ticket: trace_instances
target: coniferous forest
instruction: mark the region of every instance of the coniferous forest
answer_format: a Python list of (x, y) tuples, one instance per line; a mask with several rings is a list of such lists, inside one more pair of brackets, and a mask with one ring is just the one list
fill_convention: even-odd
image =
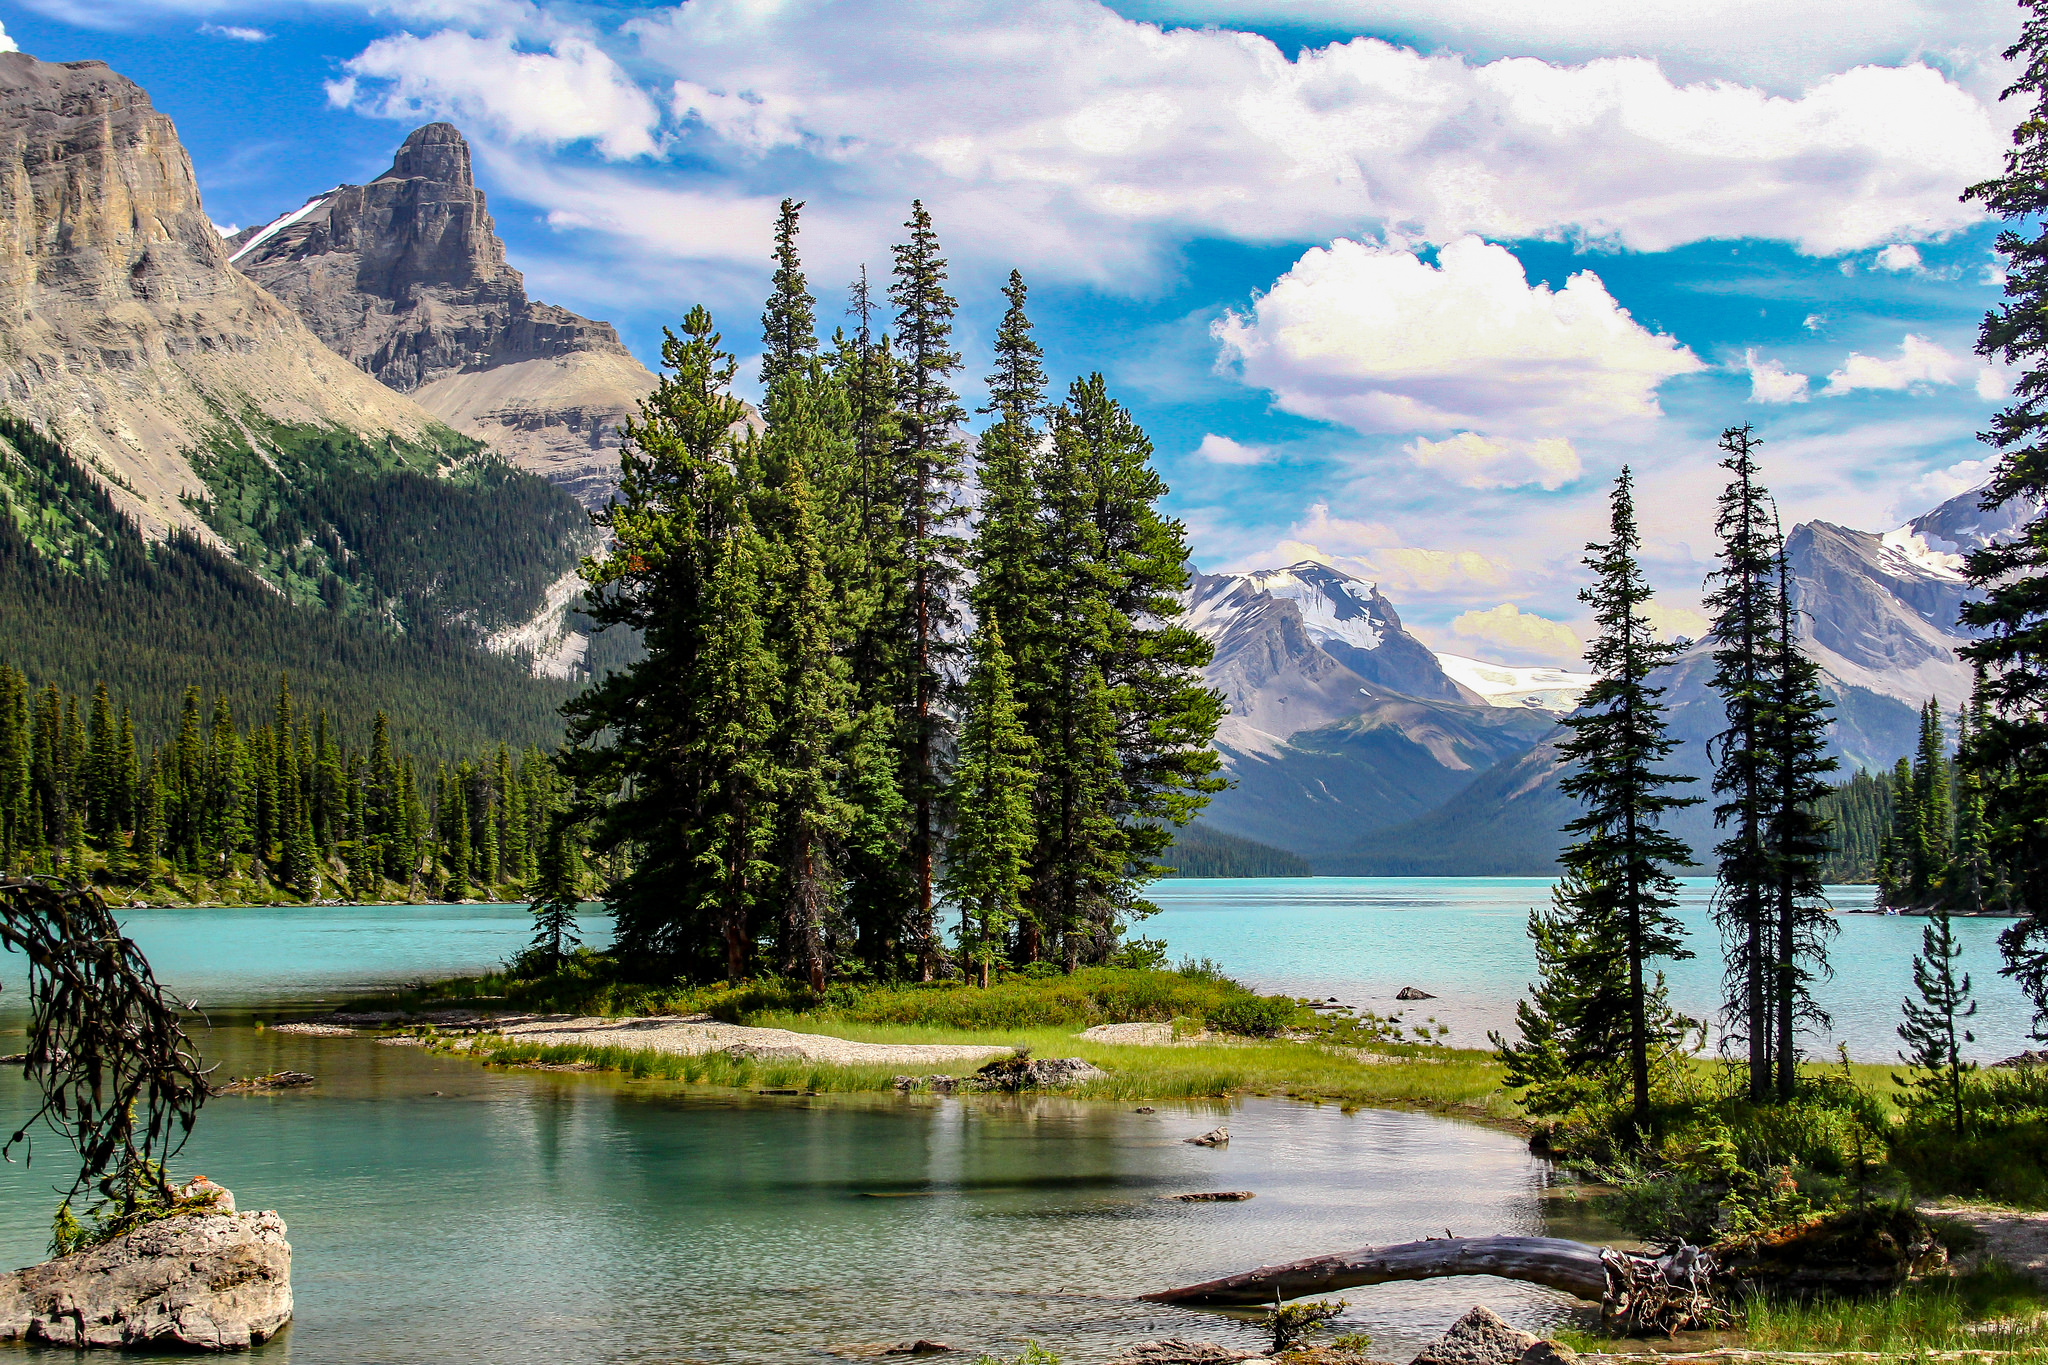
[(1052, 396), (1021, 278), (1012, 272), (988, 378), (990, 424), (967, 450), (946, 262), (928, 212), (914, 204), (884, 298), (863, 275), (850, 289), (849, 324), (823, 339), (797, 247), (801, 204), (785, 200), (776, 236), (774, 289), (762, 317), (764, 407), (758, 432), (730, 390), (737, 364), (708, 311), (694, 308), (664, 345), (665, 376), (627, 437), (619, 499), (597, 516), (610, 548), (585, 566), (593, 621), (640, 635), (647, 657), (597, 681), (572, 703), (565, 757), (595, 854), (626, 867), (609, 888), (621, 971), (702, 979), (781, 972), (819, 988), (837, 977), (988, 980), (997, 966), (1101, 964), (1152, 906), (1141, 897), (1179, 827), (1221, 786), (1210, 741), (1223, 704), (1198, 678), (1210, 646), (1175, 622), (1189, 558), (1183, 526), (1161, 513), (1150, 442), (1096, 374)]
[(0, 869), (36, 872), (149, 898), (403, 900), (525, 894), (540, 872), (541, 854), (567, 800), (563, 783), (549, 758), (533, 746), (516, 755), (504, 745), (452, 762), (397, 750), (381, 709), (365, 729), (344, 728), (324, 710), (308, 714), (281, 677), (269, 707), (239, 716), (227, 695), (184, 688), (177, 725), (166, 734), (138, 727), (134, 707), (101, 683), (87, 696), (63, 693), (54, 682), (38, 688), (14, 668), (0, 664)]

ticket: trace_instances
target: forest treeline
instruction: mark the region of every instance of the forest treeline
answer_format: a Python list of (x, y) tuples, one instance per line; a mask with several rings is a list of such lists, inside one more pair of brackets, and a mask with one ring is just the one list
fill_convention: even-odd
[[(331, 609), (304, 583), (296, 602), (248, 567), (184, 531), (151, 543), (117, 507), (109, 493), (58, 444), (11, 414), (0, 412), (0, 616), (6, 622), (6, 660), (42, 684), (85, 695), (102, 682), (128, 702), (143, 733), (164, 736), (179, 726), (184, 686), (196, 680), (227, 697), (237, 714), (256, 714), (269, 704), (280, 673), (290, 673), (303, 705), (327, 711), (334, 725), (365, 734), (380, 710), (385, 713), (396, 744), (422, 758), (451, 759), (504, 742), (519, 748), (558, 743), (562, 726), (558, 708), (575, 691), (572, 683), (534, 677), (526, 659), (480, 651), (474, 630), (426, 611), (415, 612), (400, 630), (384, 617)], [(432, 580), (440, 563), (465, 558), (474, 548), (460, 540), (420, 533), (395, 575), (402, 581)], [(590, 654), (594, 672), (630, 658), (631, 641), (616, 631), (597, 637)]]
[(548, 757), (532, 746), (517, 754), (504, 745), (452, 762), (420, 758), (394, 748), (388, 719), (379, 710), (365, 730), (347, 731), (322, 709), (308, 716), (281, 678), (268, 709), (241, 719), (224, 693), (207, 702), (197, 687), (183, 688), (177, 725), (159, 742), (138, 731), (133, 707), (101, 683), (85, 696), (32, 682), (14, 667), (0, 663), (0, 867), (148, 893), (169, 881), (190, 894), (204, 884), (219, 899), (241, 890), (266, 898), (424, 899), (519, 895), (535, 884), (552, 826), (567, 803), (565, 784)]
[(1079, 378), (1055, 401), (1014, 271), (988, 377), (990, 423), (968, 451), (946, 264), (929, 213), (914, 204), (884, 303), (862, 275), (850, 288), (849, 324), (822, 341), (797, 245), (800, 204), (785, 200), (775, 236), (773, 289), (762, 318), (764, 399), (758, 429), (730, 389), (737, 363), (701, 306), (664, 342), (664, 376), (625, 435), (618, 501), (597, 516), (612, 544), (584, 567), (594, 621), (641, 634), (648, 657), (595, 683), (573, 702), (565, 769), (574, 776), (594, 851), (627, 866), (606, 897), (618, 920), (617, 966), (640, 976), (730, 977), (783, 972), (821, 989), (830, 978), (934, 979), (1044, 962), (1071, 968), (1111, 959), (1130, 924), (1153, 910), (1141, 895), (1180, 826), (1221, 786), (1210, 741), (1223, 704), (1199, 679), (1211, 648), (1176, 622), (1188, 555), (1184, 527), (1162, 513), (1151, 444), (1098, 374)]

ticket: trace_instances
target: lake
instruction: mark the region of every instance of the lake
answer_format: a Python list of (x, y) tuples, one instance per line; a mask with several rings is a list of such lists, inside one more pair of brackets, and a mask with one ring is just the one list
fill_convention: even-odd
[[(1084, 1363), (1132, 1341), (1174, 1334), (1250, 1344), (1256, 1332), (1238, 1318), (1137, 1304), (1135, 1294), (1273, 1260), (1451, 1232), (1604, 1233), (1514, 1137), (1430, 1116), (1258, 1100), (1156, 1106), (986, 1097), (767, 1097), (600, 1076), (499, 1072), (370, 1040), (282, 1035), (252, 1023), (375, 988), (486, 968), (517, 952), (528, 932), (523, 906), (434, 906), (122, 911), (163, 980), (210, 1011), (200, 1046), (229, 1075), (292, 1068), (321, 1078), (306, 1091), (216, 1098), (178, 1166), (234, 1187), (244, 1207), (277, 1207), (290, 1225), (299, 1316), (256, 1360), (321, 1365), (495, 1362), (818, 1361), (825, 1347), (926, 1337), (1009, 1356), (1035, 1338)], [(1448, 1022), (1461, 1042), (1505, 1021), (1532, 966), (1522, 920), (1547, 891), (1539, 880), (1320, 879), (1160, 884), (1161, 915), (1144, 927), (1179, 956), (1212, 957), (1252, 984), (1385, 1010), (1402, 984), (1438, 994), (1413, 1010)], [(1376, 1358), (1403, 1358), (1479, 1300), (1528, 1328), (1587, 1319), (1587, 1308), (1546, 1289), (1474, 1280), (1350, 1290), (1345, 1327), (1373, 1332)], [(1920, 921), (1851, 914), (1834, 949), (1842, 969), (1822, 995), (1857, 1055), (1885, 1060)], [(0, 1166), (0, 1256), (22, 1265), (41, 1257), (64, 1166), (47, 1134), (34, 1166)], [(2026, 1011), (1995, 969), (1996, 921), (1962, 921), (1988, 1052), (2020, 1045)], [(1716, 967), (1703, 960), (1673, 970), (1673, 999), (1700, 1009), (1714, 998)], [(1251, 1202), (1184, 1206), (1162, 1196), (1218, 1189), (1254, 1190)], [(1683, 911), (1704, 956), (1714, 949), (1700, 884)], [(1181, 1141), (1224, 1120), (1233, 1142), (1214, 1152)], [(1, 1077), (0, 1104), (24, 1113), (29, 1099), (18, 1077)], [(18, 960), (0, 999), (21, 999)], [(585, 935), (602, 943), (609, 927), (593, 916)]]

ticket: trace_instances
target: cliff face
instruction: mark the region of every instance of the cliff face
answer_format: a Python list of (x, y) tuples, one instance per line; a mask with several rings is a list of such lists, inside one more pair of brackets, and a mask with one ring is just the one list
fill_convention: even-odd
[(234, 265), (296, 311), (322, 340), (356, 367), (529, 470), (561, 483), (589, 505), (607, 501), (616, 478), (620, 427), (656, 380), (620, 343), (613, 327), (528, 298), (520, 272), (508, 265), (484, 196), (474, 183), (468, 146), (455, 126), (437, 122), (414, 131), (399, 149), (390, 170), (365, 186), (339, 186), (265, 226), (246, 230), (229, 242)]
[(47, 63), (16, 51), (0, 58), (0, 403), (50, 430), (109, 483), (118, 502), (154, 536), (180, 525), (210, 535), (187, 500), (211, 497), (191, 460), (223, 444), (256, 443), (255, 428), (276, 424), (435, 444), (453, 435), (420, 408), (342, 362), (288, 309), (230, 267), (228, 252), (201, 205), (192, 169), (169, 118), (154, 110), (144, 90), (99, 62)]

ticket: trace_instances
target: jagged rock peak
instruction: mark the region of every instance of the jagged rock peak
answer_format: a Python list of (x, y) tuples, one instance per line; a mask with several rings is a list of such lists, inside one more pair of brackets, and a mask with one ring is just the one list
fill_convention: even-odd
[(420, 179), (473, 189), (474, 183), (469, 146), (455, 125), (437, 121), (418, 128), (405, 139), (395, 156), (392, 167), (379, 180)]

